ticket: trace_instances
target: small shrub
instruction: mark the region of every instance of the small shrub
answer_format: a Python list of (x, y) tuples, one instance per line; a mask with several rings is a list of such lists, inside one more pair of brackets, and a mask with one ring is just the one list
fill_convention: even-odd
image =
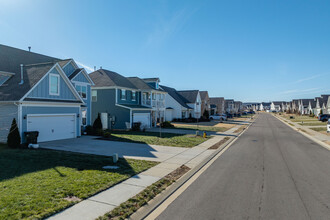
[(7, 137), (7, 145), (12, 148), (16, 148), (20, 147), (21, 139), (18, 129), (17, 122), (16, 124), (16, 119), (14, 118), (11, 125), (10, 131)]
[(92, 135), (93, 133), (93, 127), (90, 125), (89, 125), (85, 127), (85, 131), (87, 134), (88, 135)]
[(104, 133), (103, 129), (99, 129), (95, 130), (95, 135), (99, 136), (103, 136), (104, 134)]
[(100, 116), (100, 113), (99, 113), (97, 118), (95, 120), (93, 124), (93, 127), (94, 131), (98, 131), (96, 130), (101, 129), (103, 128), (102, 123)]
[(172, 122), (167, 121), (163, 122), (161, 124), (162, 129), (163, 128), (173, 128), (174, 126), (174, 125), (170, 123)]
[(141, 129), (141, 122), (135, 122), (134, 124), (133, 122), (132, 130), (135, 131), (140, 131)]
[(103, 135), (104, 138), (110, 138), (111, 137), (111, 133), (109, 132), (105, 132)]

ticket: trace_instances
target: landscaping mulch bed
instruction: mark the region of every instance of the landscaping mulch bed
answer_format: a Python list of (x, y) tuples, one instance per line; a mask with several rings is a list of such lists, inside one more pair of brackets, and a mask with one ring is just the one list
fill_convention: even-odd
[(234, 131), (234, 133), (239, 133), (246, 129), (247, 126), (241, 126), (241, 127)]
[(177, 180), (190, 170), (190, 168), (184, 165), (181, 166), (160, 180), (148, 187), (144, 190), (138, 194), (131, 198), (114, 209), (110, 212), (98, 218), (98, 220), (114, 220), (125, 219), (130, 216), (140, 208), (145, 205), (157, 195), (163, 191), (174, 182)]
[(230, 138), (231, 137), (226, 137), (220, 141), (212, 146), (207, 149), (217, 149), (222, 145), (227, 142)]

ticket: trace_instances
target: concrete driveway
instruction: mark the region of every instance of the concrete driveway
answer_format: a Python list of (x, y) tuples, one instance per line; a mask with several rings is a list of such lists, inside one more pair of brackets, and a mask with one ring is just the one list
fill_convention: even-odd
[(80, 153), (89, 154), (102, 155), (107, 156), (111, 156), (116, 153), (117, 153), (119, 157), (148, 160), (153, 161), (162, 162), (171, 158), (189, 149), (190, 148), (173, 147), (152, 145), (136, 143), (119, 142), (102, 140), (97, 140), (92, 136), (83, 136), (79, 138), (62, 140), (47, 142), (40, 143), (40, 147), (45, 149), (60, 150)]

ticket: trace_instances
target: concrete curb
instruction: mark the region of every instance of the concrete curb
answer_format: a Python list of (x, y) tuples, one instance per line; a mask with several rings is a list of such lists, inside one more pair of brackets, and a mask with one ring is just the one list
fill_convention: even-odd
[(242, 131), (234, 137), (230, 137), (229, 141), (226, 142), (219, 147), (216, 151), (197, 166), (192, 169), (189, 171), (174, 183), (171, 185), (161, 193), (158, 195), (152, 200), (148, 202), (148, 204), (142, 207), (132, 215), (129, 219), (133, 220), (137, 220), (144, 219), (147, 217), (161, 205), (162, 205), (165, 200), (166, 200), (172, 195), (189, 180), (195, 175), (214, 158), (219, 154), (227, 147), (229, 148), (245, 131), (247, 131), (250, 126), (255, 122), (256, 118), (254, 118), (248, 126)]
[(279, 117), (272, 114), (272, 115), (283, 123), (285, 124), (294, 130), (298, 132), (311, 140), (325, 148), (325, 149), (330, 150), (330, 146), (327, 144), (323, 142), (300, 130), (295, 127), (292, 126), (287, 122), (283, 119)]

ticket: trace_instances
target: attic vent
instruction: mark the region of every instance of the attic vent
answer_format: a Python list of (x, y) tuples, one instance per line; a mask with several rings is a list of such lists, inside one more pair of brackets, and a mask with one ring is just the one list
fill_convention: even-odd
[(14, 73), (4, 72), (0, 71), (0, 86), (2, 86), (10, 77), (14, 75)]

